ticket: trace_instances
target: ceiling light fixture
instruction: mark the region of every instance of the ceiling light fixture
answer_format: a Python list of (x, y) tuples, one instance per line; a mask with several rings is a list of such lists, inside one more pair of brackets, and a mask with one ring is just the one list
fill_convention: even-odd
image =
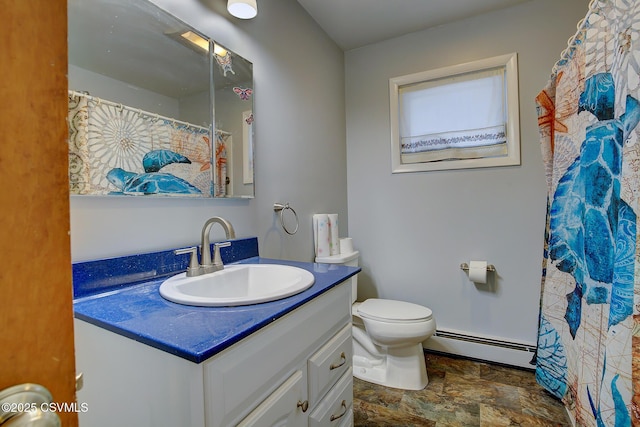
[(256, 0), (228, 0), (227, 8), (230, 14), (240, 19), (249, 19), (254, 18), (257, 14), (257, 5)]

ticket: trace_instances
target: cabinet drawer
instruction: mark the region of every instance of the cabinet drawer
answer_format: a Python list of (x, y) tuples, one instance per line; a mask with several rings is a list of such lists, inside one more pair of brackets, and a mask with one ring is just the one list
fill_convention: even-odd
[(292, 375), (265, 400), (244, 419), (238, 425), (238, 427), (281, 426), (300, 426), (305, 418), (301, 407), (304, 396), (304, 378), (302, 372), (298, 370)]
[(343, 420), (339, 427), (353, 427), (354, 425), (354, 420), (353, 407), (350, 407), (346, 415), (342, 418)]
[(309, 416), (309, 427), (343, 426), (345, 420), (352, 416), (353, 390), (353, 384), (352, 369), (349, 367), (345, 373), (336, 384), (334, 388), (332, 388)]
[(312, 406), (322, 398), (322, 397), (332, 386), (352, 365), (352, 355), (353, 349), (351, 329), (351, 324), (348, 324), (337, 333), (311, 357), (308, 361), (309, 401)]

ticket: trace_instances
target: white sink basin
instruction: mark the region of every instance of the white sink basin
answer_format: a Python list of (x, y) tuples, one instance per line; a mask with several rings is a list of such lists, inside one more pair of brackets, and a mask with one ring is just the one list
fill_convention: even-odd
[(159, 291), (164, 298), (177, 303), (196, 306), (230, 306), (247, 305), (277, 300), (300, 293), (313, 285), (315, 277), (309, 271), (296, 267), (277, 264), (240, 264), (225, 266), (223, 270), (194, 277), (186, 277), (186, 273), (179, 274), (168, 279), (161, 284)]

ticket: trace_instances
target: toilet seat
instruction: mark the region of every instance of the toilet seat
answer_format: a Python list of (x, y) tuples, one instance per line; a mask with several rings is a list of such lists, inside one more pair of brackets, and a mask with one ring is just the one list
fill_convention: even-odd
[(358, 314), (363, 318), (387, 322), (396, 322), (400, 323), (413, 322), (421, 322), (431, 320), (432, 316), (432, 312), (430, 309), (420, 305), (402, 301), (372, 298), (374, 299), (368, 299), (358, 305), (357, 310)]

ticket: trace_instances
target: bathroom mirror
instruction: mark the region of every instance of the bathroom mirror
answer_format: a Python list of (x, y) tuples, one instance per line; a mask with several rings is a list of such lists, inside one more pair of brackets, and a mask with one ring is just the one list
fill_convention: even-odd
[(253, 157), (254, 150), (253, 113), (253, 78), (252, 63), (222, 46), (214, 42), (213, 68), (214, 94), (214, 113), (216, 133), (214, 160), (214, 193), (215, 197), (249, 198), (254, 196), (254, 188)]
[[(227, 49), (213, 54), (214, 43), (207, 37), (147, 0), (68, 0), (69, 74), (70, 194), (203, 197), (253, 197), (253, 150), (252, 102), (253, 88), (252, 68), (250, 63)], [(235, 98), (218, 95), (218, 88), (239, 87)], [(250, 117), (247, 129), (241, 125), (245, 112)], [(221, 62), (225, 65), (226, 72), (219, 72)], [(213, 120), (214, 111), (221, 119)]]

